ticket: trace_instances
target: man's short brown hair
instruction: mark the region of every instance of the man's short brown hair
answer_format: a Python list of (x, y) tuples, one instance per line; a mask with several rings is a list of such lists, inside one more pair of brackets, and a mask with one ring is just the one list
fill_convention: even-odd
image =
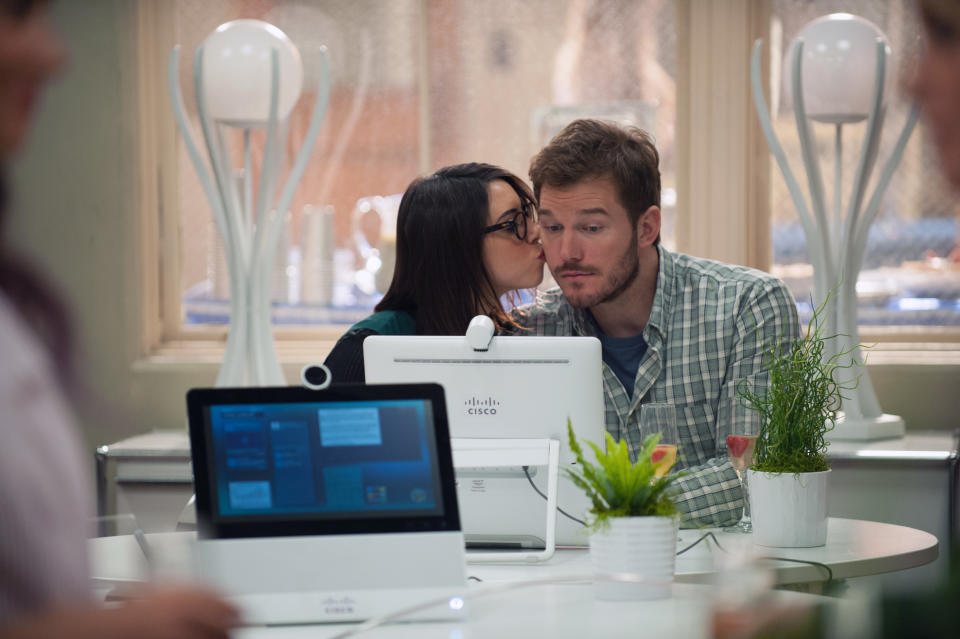
[(609, 178), (614, 182), (620, 202), (627, 211), (632, 223), (636, 224), (641, 214), (651, 206), (659, 206), (661, 185), (659, 167), (659, 155), (650, 136), (638, 127), (624, 127), (610, 122), (588, 119), (578, 119), (569, 124), (558, 134), (531, 161), (529, 173), (538, 203), (543, 185), (555, 187), (567, 187), (586, 179)]

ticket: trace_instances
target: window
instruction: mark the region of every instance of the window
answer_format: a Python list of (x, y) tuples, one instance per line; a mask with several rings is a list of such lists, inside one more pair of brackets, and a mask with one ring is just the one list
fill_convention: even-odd
[[(480, 3), (469, 0), (357, 0), (317, 3), (260, 0), (199, 3), (177, 0), (174, 11), (175, 41), (181, 43), (181, 86), (192, 113), (191, 51), (219, 24), (235, 18), (260, 18), (281, 27), (300, 49), (305, 64), (306, 90), (291, 118), (290, 158), (298, 149), (312, 110), (317, 46), (327, 45), (333, 76), (331, 103), (308, 168), (298, 188), (273, 275), (274, 325), (338, 325), (335, 333), (367, 314), (391, 281), (394, 226), (399, 196), (413, 178), (446, 165), (470, 161), (497, 163), (525, 178), (530, 158), (571, 119), (588, 116), (610, 118), (638, 125), (654, 133), (662, 155), (666, 244), (672, 245), (672, 208), (676, 199), (674, 152), (676, 37), (674, 6), (667, 1), (573, 0), (496, 0)], [(179, 291), (174, 331), (181, 336), (209, 334), (209, 325), (222, 325), (228, 320), (228, 278), (210, 210), (186, 153), (181, 148), (177, 174), (182, 263), (179, 278), (168, 290)], [(254, 144), (263, 146), (263, 136), (254, 136)]]
[[(873, 333), (920, 331), (929, 336), (931, 327), (960, 327), (960, 261), (957, 200), (941, 179), (935, 152), (921, 121), (914, 132), (882, 202), (880, 213), (871, 227), (862, 270), (857, 285), (860, 327)], [(893, 50), (893, 86), (887, 87), (887, 113), (879, 154), (867, 192), (869, 198), (883, 164), (905, 123), (911, 104), (902, 87), (919, 52), (923, 32), (912, 1), (896, 0), (888, 2), (820, 0), (774, 0), (772, 31), (767, 41), (777, 47), (772, 65), (776, 71), (783, 67), (777, 60), (787, 58), (793, 37), (812, 19), (834, 12), (850, 12), (870, 20), (885, 33)], [(798, 216), (778, 168), (772, 169), (773, 272), (786, 281), (797, 299), (802, 317), (809, 317), (812, 288), (812, 270)], [(781, 82), (775, 127), (801, 185), (806, 185), (792, 105)], [(819, 152), (828, 211), (833, 211), (834, 175), (834, 125), (814, 123), (812, 129)], [(866, 129), (866, 122), (843, 126), (843, 205), (846, 206)]]
[[(316, 3), (287, 0), (223, 0), (215, 4), (175, 0), (169, 7), (172, 39), (181, 44), (181, 84), (191, 110), (189, 59), (195, 46), (220, 23), (237, 18), (260, 18), (280, 26), (301, 50), (307, 77), (305, 92), (292, 117), (288, 158), (299, 148), (313, 102), (316, 46), (327, 45), (333, 74), (331, 104), (310, 162), (296, 194), (274, 272), (274, 321), (280, 336), (333, 338), (369, 311), (390, 281), (393, 249), (391, 229), (401, 193), (414, 177), (459, 161), (487, 161), (526, 177), (530, 157), (571, 118), (594, 116), (631, 122), (652, 131), (662, 154), (664, 241), (669, 248), (769, 269), (786, 280), (804, 312), (809, 312), (810, 270), (803, 236), (782, 178), (755, 123), (747, 84), (749, 51), (754, 37), (764, 37), (768, 55), (775, 44), (777, 68), (795, 32), (815, 17), (844, 10), (872, 20), (889, 36), (898, 76), (908, 73), (922, 33), (909, 0), (880, 3), (864, 0), (758, 0), (733, 6), (687, 0), (489, 0), (344, 0)], [(913, 135), (872, 229), (859, 285), (862, 334), (869, 337), (955, 340), (960, 324), (960, 272), (949, 258), (958, 240), (956, 200), (942, 184), (932, 148), (920, 124)], [(161, 268), (161, 303), (165, 341), (222, 336), (227, 318), (227, 278), (209, 207), (181, 148), (174, 187), (177, 268)], [(889, 89), (890, 107), (879, 157), (885, 159), (906, 116), (908, 105), (899, 82)], [(796, 170), (802, 166), (790, 105), (777, 92), (775, 126)], [(827, 193), (832, 193), (833, 127), (814, 125)], [(843, 173), (849, 181), (855, 170), (863, 124), (844, 128)]]
[[(390, 253), (389, 225), (398, 205), (395, 197), (419, 171), (419, 117), (421, 96), (418, 85), (419, 4), (416, 0), (366, 1), (321, 3), (270, 2), (176, 3), (176, 40), (182, 44), (181, 56), (188, 61), (195, 47), (221, 23), (238, 18), (258, 18), (280, 26), (297, 45), (304, 63), (305, 89), (290, 119), (286, 159), (288, 165), (303, 141), (316, 98), (320, 45), (326, 45), (332, 74), (330, 104), (308, 166), (299, 185), (278, 250), (273, 275), (274, 324), (350, 324), (368, 313), (389, 275)], [(181, 145), (179, 165), (179, 206), (183, 243), (180, 281), (181, 321), (184, 328), (228, 322), (229, 283), (220, 242), (204, 192)], [(188, 62), (181, 62), (181, 83), (189, 106), (193, 75)], [(265, 134), (253, 132), (254, 156), (263, 151)]]

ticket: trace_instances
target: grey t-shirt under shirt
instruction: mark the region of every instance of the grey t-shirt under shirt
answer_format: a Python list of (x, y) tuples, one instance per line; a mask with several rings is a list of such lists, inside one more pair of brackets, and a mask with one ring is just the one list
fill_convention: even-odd
[(634, 390), (636, 376), (639, 365), (647, 349), (647, 344), (642, 334), (622, 338), (610, 337), (604, 334), (597, 328), (597, 336), (601, 342), (602, 348), (602, 359), (611, 369), (623, 385), (627, 393), (631, 397)]

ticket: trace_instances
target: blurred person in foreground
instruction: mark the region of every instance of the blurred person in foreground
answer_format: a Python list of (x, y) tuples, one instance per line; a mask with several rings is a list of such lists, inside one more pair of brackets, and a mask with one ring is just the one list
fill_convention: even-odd
[[(960, 104), (960, 47), (958, 43), (958, 30), (960, 26), (960, 3), (956, 0), (920, 0), (919, 5), (925, 33), (924, 48), (915, 72), (908, 82), (908, 88), (921, 105), (923, 118), (930, 132), (930, 137), (936, 147), (942, 173), (954, 190), (960, 191)], [(948, 258), (954, 262), (960, 262), (960, 237), (957, 244)]]
[(942, 172), (954, 190), (960, 193), (960, 0), (921, 0), (919, 4), (925, 35), (924, 46), (914, 73), (908, 82), (908, 89), (920, 104), (922, 117), (930, 132), (930, 138), (936, 148)]
[[(87, 540), (93, 514), (92, 477), (66, 401), (72, 386), (71, 329), (63, 303), (42, 278), (18, 257), (0, 233), (0, 639), (136, 637), (142, 639), (225, 637), (237, 620), (236, 610), (209, 592), (193, 588), (142, 588), (130, 602), (108, 609), (94, 602), (87, 557)], [(4, 229), (12, 207), (4, 179), (5, 168), (24, 141), (41, 89), (65, 61), (65, 50), (49, 25), (46, 1), (0, 0), (0, 232)]]
[[(960, 195), (960, 0), (921, 0), (918, 4), (924, 27), (925, 40), (918, 64), (908, 82), (908, 88), (921, 107), (922, 115), (938, 154), (942, 172), (952, 188)], [(894, 593), (883, 592), (861, 621), (861, 635), (885, 639), (936, 639), (960, 636), (960, 622), (955, 609), (960, 599), (960, 546), (955, 539), (941, 541), (941, 551), (948, 553), (948, 570), (939, 584), (929, 583), (927, 588), (914, 586)], [(787, 621), (781, 620), (764, 625), (763, 630), (751, 633), (738, 633), (736, 637), (783, 637), (812, 638), (845, 636), (832, 631), (817, 610), (801, 621), (792, 617)], [(842, 608), (844, 601), (833, 606)]]
[[(921, 107), (921, 115), (937, 150), (941, 171), (954, 191), (960, 196), (960, 0), (920, 0), (918, 4), (924, 28), (924, 44), (918, 64), (908, 82), (908, 88)], [(883, 637), (921, 639), (960, 636), (960, 620), (955, 609), (960, 599), (960, 543), (955, 539), (941, 540), (941, 551), (947, 553), (949, 569), (943, 582), (933, 592), (887, 596), (881, 604)]]

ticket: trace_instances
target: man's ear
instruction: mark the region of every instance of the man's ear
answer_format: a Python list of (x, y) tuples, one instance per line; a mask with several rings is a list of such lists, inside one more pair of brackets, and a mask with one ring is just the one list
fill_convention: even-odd
[(661, 215), (659, 206), (653, 205), (641, 214), (637, 222), (637, 232), (638, 248), (640, 248), (652, 245), (659, 235), (661, 226)]

